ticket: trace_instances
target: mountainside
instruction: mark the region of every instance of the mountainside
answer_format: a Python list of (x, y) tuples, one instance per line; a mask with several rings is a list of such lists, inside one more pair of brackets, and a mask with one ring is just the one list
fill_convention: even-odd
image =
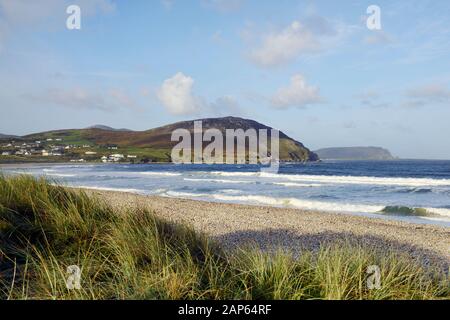
[[(166, 161), (170, 160), (171, 149), (179, 142), (171, 142), (171, 133), (176, 129), (186, 129), (193, 133), (194, 125), (194, 120), (180, 122), (144, 131), (127, 131), (114, 129), (104, 126), (98, 126), (82, 129), (59, 130), (33, 134), (22, 137), (30, 141), (34, 140), (61, 139), (65, 144), (88, 145), (96, 147), (102, 147), (114, 145), (122, 152), (132, 152), (139, 155), (146, 156), (162, 161)], [(314, 161), (318, 160), (317, 155), (309, 150), (301, 143), (289, 137), (280, 131), (280, 160), (287, 161)], [(225, 135), (225, 129), (270, 129), (272, 128), (255, 121), (234, 117), (226, 117), (222, 118), (215, 118), (201, 119), (204, 130), (211, 128), (218, 129)], [(204, 146), (210, 143), (205, 142)]]
[(315, 151), (319, 157), (323, 160), (392, 160), (396, 158), (392, 156), (389, 150), (379, 147), (339, 147), (335, 148), (326, 148)]
[(9, 139), (20, 138), (17, 136), (13, 135), (1, 134), (0, 132), (0, 140), (3, 139)]

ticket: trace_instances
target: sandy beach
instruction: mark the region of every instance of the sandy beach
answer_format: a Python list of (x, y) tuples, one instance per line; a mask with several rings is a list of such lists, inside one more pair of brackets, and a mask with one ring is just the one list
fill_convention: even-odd
[(93, 190), (87, 190), (88, 193), (99, 196), (115, 207), (128, 208), (139, 207), (147, 208), (153, 211), (159, 216), (174, 222), (188, 224), (196, 230), (205, 233), (212, 239), (218, 242), (226, 249), (232, 249), (238, 246), (255, 245), (266, 250), (277, 248), (287, 249), (295, 254), (304, 248), (315, 250), (322, 244), (340, 241), (346, 241), (384, 250), (392, 250), (405, 253), (427, 264), (437, 264), (447, 270), (450, 263), (450, 228), (428, 225), (416, 224), (404, 222), (331, 213), (309, 211), (294, 209), (219, 203), (153, 196), (146, 196), (121, 192)]

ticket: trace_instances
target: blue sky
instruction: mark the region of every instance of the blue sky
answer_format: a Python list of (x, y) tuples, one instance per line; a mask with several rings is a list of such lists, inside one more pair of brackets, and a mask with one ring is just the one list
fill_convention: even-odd
[[(380, 146), (388, 148), (397, 156), (408, 158), (450, 159), (450, 1), (365, 1), (173, 0), (132, 1), (110, 0), (0, 0), (0, 133), (23, 134), (61, 128), (79, 128), (97, 124), (143, 130), (176, 121), (207, 117), (232, 115), (251, 118), (280, 129), (312, 149), (335, 146)], [(66, 7), (75, 3), (81, 7), (81, 30), (67, 30), (66, 25)], [(381, 30), (369, 30), (366, 25), (368, 6), (374, 4), (381, 8)]]

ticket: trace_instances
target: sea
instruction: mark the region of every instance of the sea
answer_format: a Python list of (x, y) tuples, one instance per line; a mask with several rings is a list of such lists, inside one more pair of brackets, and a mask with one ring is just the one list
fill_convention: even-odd
[(70, 186), (129, 192), (140, 194), (192, 199), (206, 201), (295, 208), (343, 214), (359, 215), (377, 218), (438, 225), (450, 227), (450, 161), (408, 160), (396, 161), (328, 161), (309, 163), (281, 163), (278, 173), (265, 173), (259, 165), (217, 165), (135, 164), (86, 164), (28, 165), (8, 166), (1, 169), (4, 174), (29, 174), (35, 176), (44, 176), (56, 183)]

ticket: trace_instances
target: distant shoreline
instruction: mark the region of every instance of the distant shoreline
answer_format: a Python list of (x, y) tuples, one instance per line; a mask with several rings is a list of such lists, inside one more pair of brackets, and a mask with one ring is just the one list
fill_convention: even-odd
[[(31, 162), (9, 163), (1, 163), (0, 161), (0, 168), (22, 167), (33, 166), (31, 167), (40, 166), (46, 166), (69, 165), (81, 165), (79, 166), (86, 165), (143, 165), (142, 163), (134, 163), (126, 162), (118, 163), (110, 162), (106, 163), (96, 162)], [(146, 163), (145, 165), (155, 165), (168, 164), (172, 164), (174, 163), (164, 162), (152, 162), (150, 163)]]

